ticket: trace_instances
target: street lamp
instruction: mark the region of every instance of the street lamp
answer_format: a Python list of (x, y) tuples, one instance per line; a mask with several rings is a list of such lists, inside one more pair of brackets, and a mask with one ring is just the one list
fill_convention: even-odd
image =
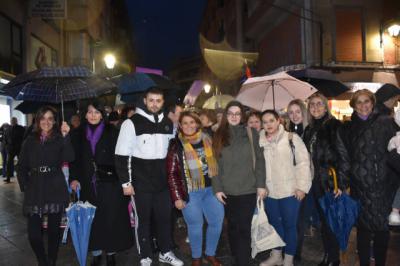
[(390, 36), (393, 37), (397, 37), (399, 35), (400, 31), (400, 24), (391, 24), (393, 25), (389, 26), (387, 30), (388, 30)]
[(204, 88), (205, 93), (209, 94), (207, 93), (209, 93), (211, 89), (211, 85), (209, 84), (205, 84), (203, 88)]
[(112, 54), (106, 54), (104, 57), (104, 61), (106, 66), (108, 69), (112, 69), (114, 68), (116, 63), (116, 59), (114, 55)]

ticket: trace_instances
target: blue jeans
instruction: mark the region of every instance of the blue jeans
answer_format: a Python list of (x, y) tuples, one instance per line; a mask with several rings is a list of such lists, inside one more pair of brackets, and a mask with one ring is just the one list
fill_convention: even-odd
[(204, 224), (203, 214), (206, 219), (208, 224), (206, 234), (206, 245), (205, 254), (208, 256), (214, 256), (216, 251), (222, 228), (224, 216), (224, 208), (214, 195), (211, 187), (205, 188), (189, 193), (189, 201), (186, 206), (182, 211), (185, 220), (187, 224), (190, 243), (192, 254), (192, 258), (201, 258), (202, 254), (203, 230), (203, 222)]
[(300, 203), (294, 196), (280, 199), (274, 199), (267, 197), (265, 201), (266, 212), (270, 223), (275, 229), (279, 235), (286, 244), (284, 249), (284, 253), (290, 255), (295, 255), (297, 246), (297, 226), (298, 214)]

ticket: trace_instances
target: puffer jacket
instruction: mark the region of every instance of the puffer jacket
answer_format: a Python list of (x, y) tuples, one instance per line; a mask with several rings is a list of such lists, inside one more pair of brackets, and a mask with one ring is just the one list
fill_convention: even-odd
[[(268, 141), (264, 130), (261, 130), (259, 143), (264, 150), (264, 157), (266, 161), (266, 184), (268, 191), (268, 196), (275, 199), (279, 199), (289, 197), (294, 195), (294, 191), (298, 189), (308, 194), (311, 184), (310, 160), (309, 154), (302, 140), (297, 134), (293, 134), (292, 140), (294, 148), (293, 152), (289, 142), (289, 133), (285, 131), (282, 125), (280, 125), (278, 134), (270, 141)], [(294, 166), (293, 154), (294, 153), (296, 163)]]
[(184, 166), (183, 164), (184, 160), (184, 156), (183, 147), (181, 141), (176, 137), (170, 141), (166, 160), (167, 170), (168, 184), (171, 198), (174, 203), (177, 200), (182, 200), (187, 202), (189, 198), (188, 195), (188, 190), (186, 177), (184, 171)]
[[(333, 191), (333, 180), (328, 172), (329, 167), (334, 167), (337, 171), (337, 160), (338, 156), (336, 147), (337, 137), (337, 130), (342, 123), (333, 117), (329, 117), (327, 113), (323, 118), (317, 120), (313, 120), (311, 124), (306, 128), (303, 137), (304, 142), (307, 148), (310, 153), (313, 164), (314, 170), (313, 189), (314, 195), (318, 198), (324, 195), (328, 191)], [(345, 190), (348, 186), (348, 181), (343, 176), (338, 178), (338, 186), (341, 190)]]
[(388, 216), (391, 210), (391, 206), (396, 188), (397, 176), (388, 165), (389, 152), (387, 150), (387, 146), (390, 139), (396, 132), (396, 126), (392, 118), (386, 115), (380, 114), (376, 109), (365, 121), (359, 118), (357, 114), (353, 113), (351, 121), (346, 123), (339, 129), (338, 134), (339, 169), (338, 174), (340, 178), (350, 178), (350, 192), (352, 197), (361, 203), (361, 209), (358, 220), (358, 224), (361, 228), (373, 231), (380, 231), (388, 229)]

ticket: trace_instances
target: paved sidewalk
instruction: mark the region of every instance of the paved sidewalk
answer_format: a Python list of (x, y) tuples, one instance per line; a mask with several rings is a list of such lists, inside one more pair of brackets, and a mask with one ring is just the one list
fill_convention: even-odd
[[(23, 194), (19, 190), (18, 185), (14, 177), (12, 184), (5, 184), (0, 179), (0, 266), (32, 266), (36, 265), (36, 261), (27, 239), (26, 224), (26, 220), (22, 215), (22, 208)], [(312, 237), (306, 237), (303, 252), (303, 261), (300, 265), (309, 266), (315, 266), (320, 262), (322, 255), (322, 244), (318, 233)], [(387, 266), (400, 266), (400, 232), (392, 232)], [(179, 250), (176, 251), (177, 256), (181, 258), (185, 261), (185, 265), (190, 265), (190, 250), (189, 245), (185, 243), (186, 233), (186, 229), (176, 229), (175, 235)], [(69, 238), (67, 245), (60, 245), (59, 257), (57, 265), (61, 266), (78, 265), (73, 247)], [(135, 247), (130, 250), (117, 254), (117, 265), (139, 265), (139, 260)], [(232, 265), (225, 230), (224, 232), (217, 253), (217, 257), (227, 266)], [(347, 255), (347, 263), (341, 265), (353, 266), (358, 265), (357, 258), (355, 251), (355, 232), (353, 232), (350, 239), (349, 248)], [(259, 254), (252, 265), (258, 265), (261, 260), (266, 258), (267, 254)], [(158, 263), (153, 264), (158, 266)]]

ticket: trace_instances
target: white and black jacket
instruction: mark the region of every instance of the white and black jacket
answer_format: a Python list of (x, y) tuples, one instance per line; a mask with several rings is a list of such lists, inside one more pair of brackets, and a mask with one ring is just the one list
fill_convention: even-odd
[(167, 189), (167, 180), (165, 160), (167, 153), (169, 142), (174, 136), (174, 128), (172, 122), (163, 113), (152, 115), (139, 108), (137, 108), (134, 116), (130, 119), (125, 120), (121, 126), (115, 152), (116, 156), (116, 169), (122, 184), (131, 183), (137, 191), (150, 192), (158, 192)]

